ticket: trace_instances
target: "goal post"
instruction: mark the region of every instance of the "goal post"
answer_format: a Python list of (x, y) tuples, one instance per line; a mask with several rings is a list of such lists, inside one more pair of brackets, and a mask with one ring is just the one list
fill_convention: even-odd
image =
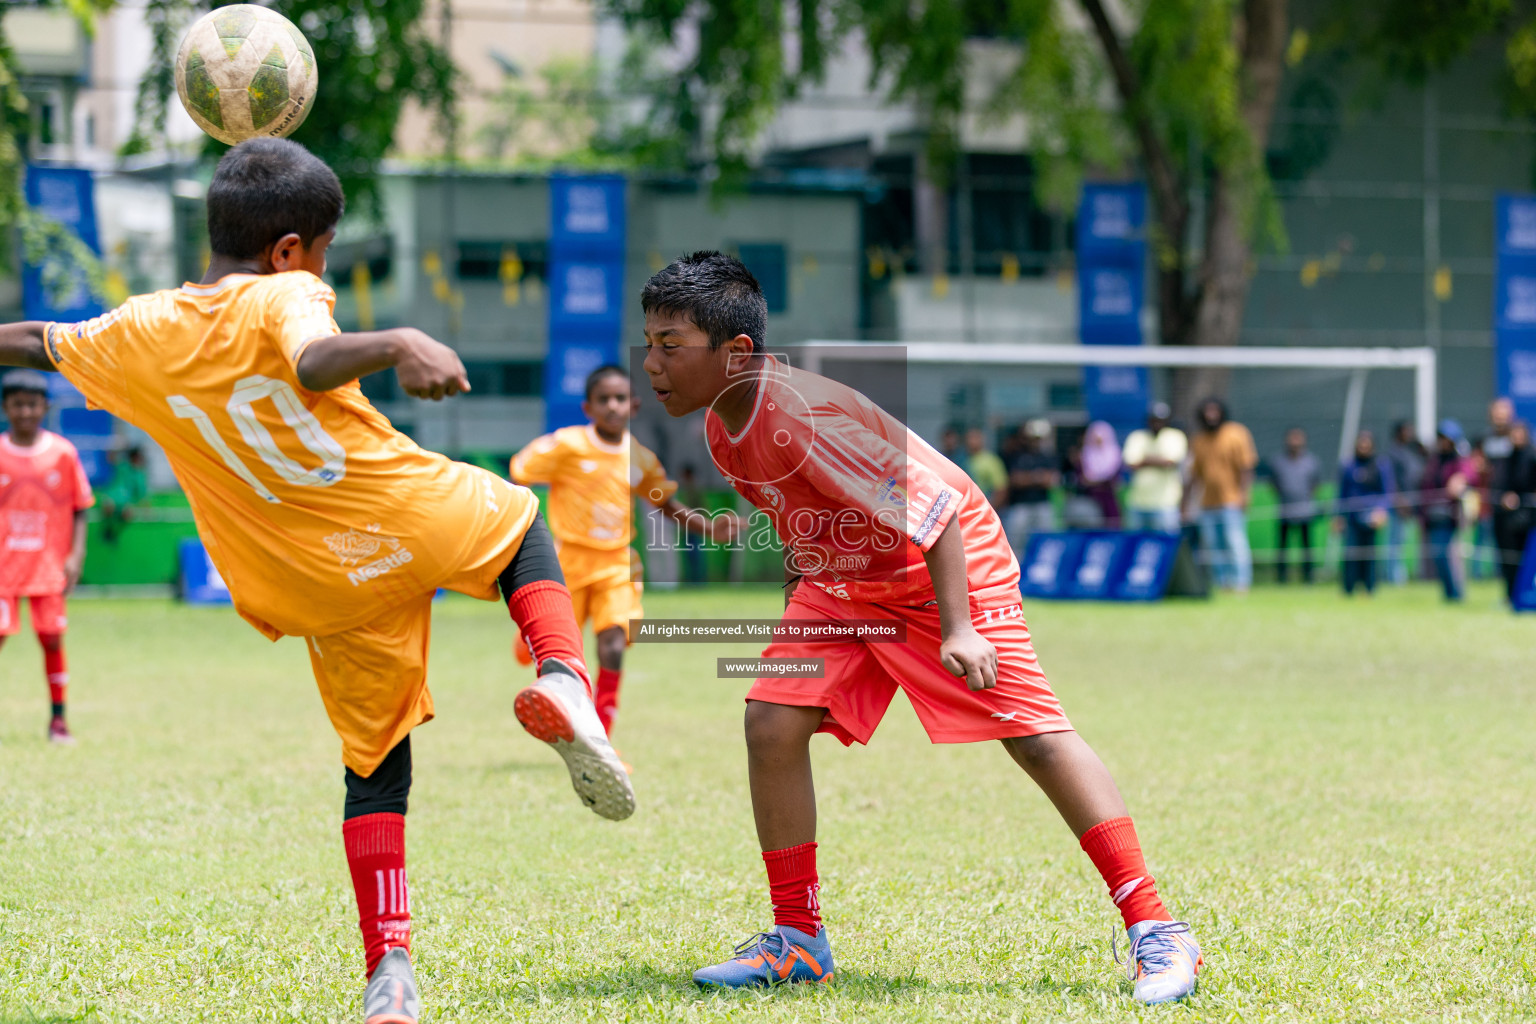
[(1435, 435), (1437, 412), (1437, 354), (1434, 348), (1241, 346), (1128, 346), (1065, 344), (845, 341), (816, 339), (792, 347), (810, 372), (819, 372), (824, 359), (840, 361), (904, 359), (909, 365), (986, 366), (1099, 366), (1165, 368), (1210, 367), (1241, 369), (1324, 369), (1350, 372), (1342, 419), (1341, 460), (1351, 452), (1361, 419), (1367, 375), (1374, 369), (1412, 372), (1415, 432), (1428, 443)]

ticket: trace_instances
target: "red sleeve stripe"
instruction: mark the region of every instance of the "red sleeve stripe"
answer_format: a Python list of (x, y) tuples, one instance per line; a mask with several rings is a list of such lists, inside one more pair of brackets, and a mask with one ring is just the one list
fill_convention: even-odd
[(938, 497), (910, 539), (912, 543), (920, 546), (932, 531), (943, 511), (947, 506), (953, 493), (946, 488)]

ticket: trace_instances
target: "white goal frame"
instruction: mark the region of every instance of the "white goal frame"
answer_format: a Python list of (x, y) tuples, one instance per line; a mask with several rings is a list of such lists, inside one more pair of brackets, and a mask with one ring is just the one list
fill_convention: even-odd
[(839, 360), (904, 358), (908, 363), (953, 365), (1197, 367), (1349, 370), (1350, 376), (1343, 414), (1340, 459), (1348, 458), (1359, 429), (1367, 378), (1370, 370), (1405, 370), (1414, 373), (1414, 424), (1419, 437), (1429, 443), (1435, 435), (1438, 397), (1436, 349), (1426, 347), (1406, 348), (1381, 347), (1133, 346), (1066, 344), (995, 344), (948, 342), (845, 341), (815, 339), (789, 349), (805, 354), (806, 370), (819, 373), (824, 357)]

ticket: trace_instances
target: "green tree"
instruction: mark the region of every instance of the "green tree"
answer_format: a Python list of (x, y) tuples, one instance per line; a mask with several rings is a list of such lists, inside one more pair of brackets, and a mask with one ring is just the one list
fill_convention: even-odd
[[(746, 167), (751, 144), (781, 103), (824, 73), (828, 54), (850, 41), (861, 40), (875, 62), (871, 86), (924, 112), (929, 129), (929, 167), (940, 177), (953, 163), (974, 38), (1015, 43), (1015, 66), (987, 105), (992, 114), (1025, 113), (1047, 200), (1069, 208), (1085, 175), (1139, 175), (1148, 184), (1160, 336), (1164, 344), (1226, 345), (1238, 342), (1256, 246), (1286, 244), (1264, 157), (1283, 76), (1308, 49), (1376, 70), (1387, 79), (1422, 80), (1491, 35), (1506, 42), (1512, 107), (1536, 115), (1536, 5), (1526, 0), (1360, 0), (1351, 4), (1280, 0), (943, 0), (609, 0), (608, 6), (629, 24), (677, 42), (685, 25), (697, 26), (698, 47), (666, 99), (671, 117), (694, 140), (696, 158), (716, 161), (726, 173)], [(1288, 171), (1303, 173), (1327, 152), (1327, 130), (1287, 141)], [(1175, 377), (1180, 404), (1226, 384), (1220, 372), (1191, 371)], [(1315, 90), (1291, 102), (1327, 104), (1331, 98)]]
[[(105, 285), (100, 262), (85, 244), (68, 228), (32, 209), (26, 202), (24, 191), (25, 170), (31, 126), (31, 110), (21, 85), (22, 71), (0, 17), (0, 237), (16, 233), (25, 262), (42, 267), (43, 288), (51, 294), (62, 296), (74, 290), (82, 271), (93, 291), (100, 295)], [(66, 8), (91, 32), (97, 14), (111, 9), (117, 0), (68, 0), (62, 3), (43, 3), (38, 6), (58, 6)], [(9, 246), (0, 246), (0, 272), (14, 272), (14, 255)]]
[[(292, 136), (328, 162), (341, 179), (350, 203), (375, 216), (381, 212), (376, 173), (392, 145), (399, 118), (407, 102), (414, 100), (451, 118), (457, 78), (448, 56), (431, 35), (424, 19), (426, 0), (274, 0), (269, 5), (296, 23), (313, 46), (319, 70), (319, 93), (304, 123)], [(164, 137), (166, 109), (175, 96), (174, 59), (182, 32), (207, 7), (221, 7), (237, 0), (225, 0), (207, 5), (185, 0), (148, 0), (144, 13), (154, 39), (154, 60), (139, 83), (136, 132), (128, 147), (130, 152), (146, 150)], [(203, 152), (214, 158), (227, 148), (208, 138)]]

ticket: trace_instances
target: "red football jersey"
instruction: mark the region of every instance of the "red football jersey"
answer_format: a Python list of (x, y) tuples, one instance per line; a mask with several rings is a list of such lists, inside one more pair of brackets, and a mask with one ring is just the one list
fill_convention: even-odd
[(923, 555), (946, 529), (958, 522), (965, 542), (969, 588), (973, 592), (1018, 585), (1019, 568), (996, 513), (965, 472), (860, 393), (833, 380), (793, 368), (772, 357), (765, 357), (753, 411), (741, 434), (732, 436), (712, 410), (707, 415), (708, 442), (716, 465), (734, 488), (771, 518), (795, 570), (820, 589), (843, 599), (920, 606), (935, 598)]
[(94, 504), (94, 497), (74, 446), (65, 438), (44, 430), (31, 447), (16, 446), (8, 433), (0, 434), (0, 596), (28, 596), (60, 594), (65, 588), (63, 565), (72, 548), (75, 513)]

